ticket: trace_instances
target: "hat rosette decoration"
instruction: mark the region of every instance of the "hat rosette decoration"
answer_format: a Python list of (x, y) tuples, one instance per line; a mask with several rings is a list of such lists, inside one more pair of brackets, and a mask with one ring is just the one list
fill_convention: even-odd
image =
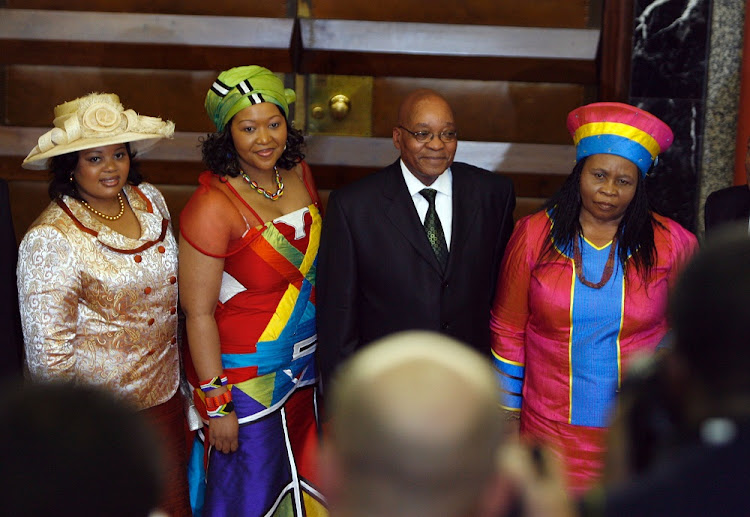
[(39, 137), (37, 144), (21, 165), (28, 169), (45, 169), (49, 167), (49, 158), (68, 153), (96, 147), (120, 143), (131, 143), (131, 151), (142, 154), (163, 138), (171, 138), (174, 133), (174, 123), (160, 118), (139, 115), (132, 109), (124, 109), (117, 95), (106, 93), (93, 93), (55, 107), (54, 128)]

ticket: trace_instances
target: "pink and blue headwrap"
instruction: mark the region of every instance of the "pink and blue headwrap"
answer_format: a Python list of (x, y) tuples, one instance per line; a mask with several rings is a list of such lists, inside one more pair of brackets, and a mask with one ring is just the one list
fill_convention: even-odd
[(585, 105), (570, 112), (567, 119), (567, 127), (576, 146), (576, 160), (596, 154), (611, 154), (623, 157), (634, 163), (645, 177), (656, 157), (673, 143), (673, 133), (667, 124), (648, 112), (627, 104), (612, 102), (603, 102)]

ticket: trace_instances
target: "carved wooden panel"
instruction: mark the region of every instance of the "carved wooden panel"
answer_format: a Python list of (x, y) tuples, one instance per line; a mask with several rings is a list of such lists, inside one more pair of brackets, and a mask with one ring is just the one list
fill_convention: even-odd
[(595, 63), (599, 34), (597, 29), (534, 28), (418, 23), (300, 19), (300, 46), (299, 73), (450, 78), (594, 84), (597, 78)]
[(457, 80), (414, 79), (385, 77), (375, 79), (373, 89), (373, 136), (390, 137), (397, 118), (397, 110), (402, 99), (411, 91), (418, 88), (431, 88), (443, 94), (452, 107), (462, 140), (536, 143), (569, 144), (570, 140), (565, 124), (568, 112), (584, 103), (586, 97), (584, 86), (576, 84), (563, 84)]
[(296, 7), (296, 0), (253, 1), (223, 0), (214, 0), (210, 1), (200, 0), (4, 0), (7, 8), (58, 10), (145, 13), (183, 14), (222, 16), (267, 17), (286, 17), (293, 14)]
[(427, 3), (401, 0), (381, 0), (374, 2), (331, 0), (303, 0), (309, 7), (310, 16), (315, 18), (426, 22), (431, 23), (476, 24), (541, 27), (564, 27), (579, 28), (587, 26), (589, 15), (589, 0), (537, 0), (529, 1), (507, 0), (433, 0)]
[(212, 71), (186, 71), (119, 69), (82, 67), (31, 66), (9, 66), (8, 71), (8, 91), (6, 113), (7, 125), (46, 127), (51, 126), (54, 106), (91, 92), (106, 92), (118, 94), (124, 106), (143, 114), (174, 120), (178, 131), (191, 131), (206, 132), (214, 129), (203, 108), (206, 92), (219, 72)]
[(123, 13), (39, 11), (23, 9), (1, 9), (0, 14), (0, 64), (50, 64), (74, 66), (206, 70), (230, 68), (251, 59), (278, 72), (290, 72), (293, 68), (291, 44), (294, 20), (274, 18), (217, 17)]

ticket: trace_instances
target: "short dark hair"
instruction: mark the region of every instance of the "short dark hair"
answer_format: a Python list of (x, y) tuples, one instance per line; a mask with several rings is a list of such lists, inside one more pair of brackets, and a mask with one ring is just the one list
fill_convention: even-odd
[(0, 504), (5, 514), (32, 517), (98, 515), (113, 517), (145, 517), (157, 507), (162, 486), (161, 453), (152, 430), (140, 414), (108, 393), (90, 387), (61, 383), (24, 384), (17, 382), (3, 385), (3, 396), (0, 400), (0, 449)]
[(747, 233), (747, 225), (744, 223), (737, 227), (732, 226), (719, 231), (694, 258), (681, 275), (670, 299), (669, 314), (675, 333), (674, 353), (683, 358), (689, 366), (691, 372), (702, 380), (704, 385), (715, 394), (741, 394), (750, 395), (750, 289), (750, 238)]
[[(75, 186), (75, 183), (70, 181), (71, 175), (78, 164), (80, 151), (72, 152), (52, 157), (50, 169), (50, 180), (48, 191), (50, 199), (55, 199), (60, 198), (65, 195), (81, 200), (82, 199)], [(131, 148), (130, 143), (125, 144), (130, 161), (130, 165), (127, 182), (132, 185), (139, 185), (143, 180), (139, 163), (135, 161), (136, 153)]]
[[(202, 146), (202, 158), (205, 165), (214, 173), (221, 176), (237, 177), (240, 172), (239, 165), (237, 161), (236, 152), (231, 133), (232, 118), (227, 123), (222, 131), (209, 134), (201, 140)], [(287, 131), (286, 148), (277, 162), (277, 166), (283, 169), (290, 169), (303, 160), (305, 156), (302, 150), (304, 143), (304, 137), (301, 131), (296, 129), (291, 125), (281, 109), (278, 109), (286, 121)]]

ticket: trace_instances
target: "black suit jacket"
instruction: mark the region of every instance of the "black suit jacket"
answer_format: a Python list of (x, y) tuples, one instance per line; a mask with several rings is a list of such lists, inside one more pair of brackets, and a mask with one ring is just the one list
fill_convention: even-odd
[(361, 346), (396, 331), (415, 329), (441, 331), (470, 345), (484, 354), (489, 354), (489, 314), (499, 266), (513, 226), (512, 216), (515, 200), (512, 183), (505, 177), (462, 163), (452, 163), (453, 220), (449, 259), (445, 273), (441, 270), (405, 184), (399, 160), (388, 167), (331, 194), (324, 221), (317, 267), (316, 298), (318, 321), (318, 359), (322, 377), (326, 379), (340, 362)]
[[(728, 443), (717, 445), (705, 444), (696, 436), (682, 444), (680, 448), (668, 454), (649, 469), (631, 482), (608, 490), (604, 499), (604, 511), (600, 512), (593, 508), (581, 515), (603, 515), (607, 517), (654, 517), (669, 516), (692, 517), (720, 516), (725, 517), (747, 517), (750, 513), (750, 421), (738, 422), (737, 433)], [(596, 498), (600, 504), (602, 499)]]
[(11, 215), (8, 185), (4, 180), (0, 180), (0, 327), (2, 335), (0, 337), (0, 379), (7, 376), (15, 376), (20, 378), (22, 369), (23, 343), (18, 305), (16, 279), (17, 244)]
[(705, 229), (707, 234), (722, 224), (743, 220), (747, 222), (750, 217), (750, 188), (746, 185), (740, 185), (727, 188), (716, 191), (710, 194), (707, 199), (705, 205)]

